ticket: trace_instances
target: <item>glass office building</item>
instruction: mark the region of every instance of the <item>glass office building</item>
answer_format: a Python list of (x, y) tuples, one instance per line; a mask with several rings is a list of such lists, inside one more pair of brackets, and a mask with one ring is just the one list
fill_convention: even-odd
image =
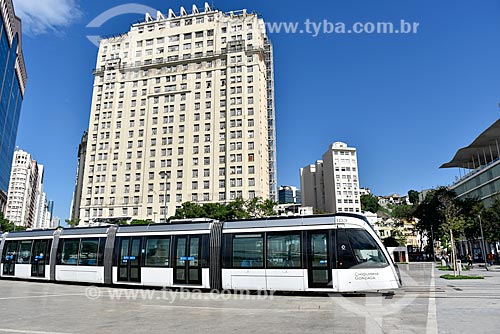
[(0, 8), (2, 19), (2, 24), (0, 27), (0, 211), (4, 211), (8, 191), (10, 174), (20, 115), (21, 106), (24, 95), (25, 84), (27, 79), (21, 45), (21, 20), (15, 14), (12, 0), (0, 1)]

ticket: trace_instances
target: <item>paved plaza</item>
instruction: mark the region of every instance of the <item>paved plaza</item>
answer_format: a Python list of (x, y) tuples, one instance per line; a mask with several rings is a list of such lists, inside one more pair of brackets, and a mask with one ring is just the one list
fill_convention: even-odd
[(500, 270), (485, 271), (482, 267), (467, 273), (486, 276), (484, 280), (449, 281), (438, 278), (443, 272), (434, 269), (431, 263), (400, 265), (405, 287), (392, 295), (371, 294), (343, 296), (339, 294), (325, 295), (295, 294), (253, 295), (202, 293), (191, 291), (172, 291), (114, 288), (4, 280), (0, 281), (0, 300), (2, 312), (0, 319), (0, 333), (191, 333), (434, 333), (498, 333), (500, 326)]

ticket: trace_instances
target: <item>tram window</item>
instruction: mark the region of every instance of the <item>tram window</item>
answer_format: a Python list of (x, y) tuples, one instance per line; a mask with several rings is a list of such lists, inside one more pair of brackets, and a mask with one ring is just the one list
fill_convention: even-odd
[(78, 265), (87, 266), (97, 266), (97, 258), (99, 243), (99, 238), (92, 238), (90, 239), (81, 239), (80, 246), (78, 261)]
[(2, 262), (3, 263), (14, 263), (16, 259), (18, 245), (18, 241), (7, 241), (4, 247)]
[(267, 239), (267, 268), (301, 268), (301, 239), (300, 234), (268, 234)]
[(61, 250), (62, 248), (60, 264), (73, 265), (77, 265), (78, 255), (79, 245), (80, 239), (62, 239), (62, 245)]
[(347, 233), (351, 246), (354, 256), (358, 264), (357, 267), (369, 268), (384, 267), (388, 265), (387, 261), (384, 255), (379, 247), (371, 235), (367, 231), (359, 229), (346, 229)]
[(170, 238), (153, 238), (149, 237), (151, 238), (147, 238), (146, 245), (146, 251), (145, 264), (146, 266), (163, 267), (168, 267), (169, 265), (170, 242)]
[(208, 268), (209, 266), (210, 261), (209, 260), (209, 251), (210, 253), (209, 244), (209, 235), (203, 235), (202, 238), (201, 251), (200, 264), (202, 268)]
[(30, 262), (32, 244), (32, 240), (24, 240), (26, 241), (21, 241), (20, 244), (18, 253), (17, 262), (19, 264), (29, 264)]
[(264, 258), (263, 254), (264, 242), (262, 234), (242, 234), (238, 235), (235, 235), (233, 239), (232, 256), (232, 260), (233, 268), (263, 268), (263, 264)]
[(97, 262), (98, 262), (97, 265), (99, 266), (103, 266), (104, 264), (104, 254), (106, 242), (106, 238), (99, 238), (99, 246)]
[(347, 269), (352, 267), (357, 264), (356, 260), (352, 251), (350, 243), (346, 233), (345, 229), (337, 229), (337, 269)]
[(223, 234), (222, 241), (222, 264), (223, 268), (231, 268), (231, 253), (232, 235), (230, 234)]
[(52, 240), (48, 240), (47, 244), (46, 257), (46, 263), (48, 264), (50, 262), (50, 258), (52, 245)]

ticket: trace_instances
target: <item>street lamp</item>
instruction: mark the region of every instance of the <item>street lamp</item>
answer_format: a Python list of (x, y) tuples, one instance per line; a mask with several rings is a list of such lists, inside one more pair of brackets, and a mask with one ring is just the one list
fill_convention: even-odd
[(160, 174), (165, 180), (165, 185), (164, 204), (164, 223), (168, 222), (167, 221), (167, 185), (166, 179), (167, 173), (168, 172), (162, 171), (161, 170)]
[(478, 214), (480, 226), (481, 238), (481, 246), (482, 248), (484, 261), (485, 265), (485, 268), (488, 272), (489, 270), (487, 266), (487, 261), (486, 257), (487, 257), (486, 253), (486, 249), (484, 241), (484, 237), (482, 225), (482, 222), (480, 214)]

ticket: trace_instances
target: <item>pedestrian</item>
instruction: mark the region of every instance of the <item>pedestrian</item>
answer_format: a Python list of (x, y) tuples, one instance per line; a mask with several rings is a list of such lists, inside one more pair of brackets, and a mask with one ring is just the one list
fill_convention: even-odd
[(473, 268), (473, 264), (472, 257), (470, 254), (467, 254), (467, 260), (469, 268)]
[(489, 266), (491, 266), (493, 264), (494, 256), (492, 252), (490, 252), (487, 256), (487, 258)]
[(447, 268), (448, 267), (451, 267), (449, 261), (449, 256), (446, 254), (444, 258), (446, 263)]

